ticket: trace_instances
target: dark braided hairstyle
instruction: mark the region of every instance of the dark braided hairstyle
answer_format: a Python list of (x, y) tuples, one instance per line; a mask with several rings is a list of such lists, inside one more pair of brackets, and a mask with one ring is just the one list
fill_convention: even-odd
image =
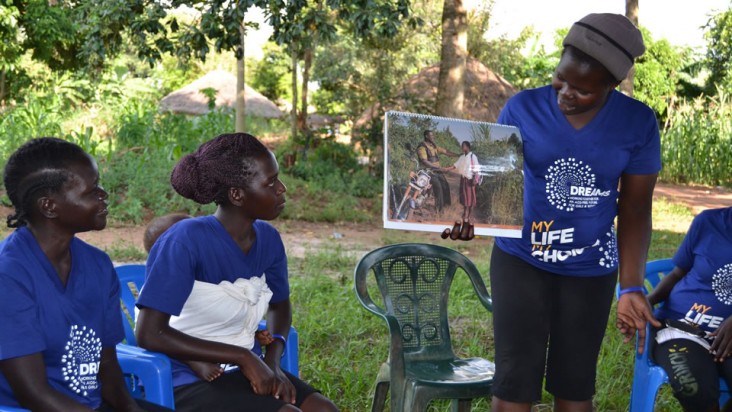
[(61, 139), (49, 137), (43, 137), (28, 141), (16, 150), (10, 157), (5, 165), (3, 179), (6, 192), (16, 212), (7, 217), (7, 227), (16, 228), (26, 225), (30, 214), (35, 204), (39, 198), (59, 191), (63, 185), (72, 175), (67, 169), (67, 165), (80, 160), (89, 159), (89, 155), (85, 153), (83, 149), (77, 145)]
[(213, 139), (202, 144), (194, 153), (184, 156), (174, 168), (171, 174), (171, 183), (174, 189), (182, 196), (201, 204), (206, 204), (214, 202), (218, 205), (228, 202), (228, 190), (232, 187), (241, 187), (247, 183), (251, 177), (257, 173), (255, 159), (259, 158), (264, 155), (269, 155), (269, 149), (255, 137), (246, 133), (221, 134)]

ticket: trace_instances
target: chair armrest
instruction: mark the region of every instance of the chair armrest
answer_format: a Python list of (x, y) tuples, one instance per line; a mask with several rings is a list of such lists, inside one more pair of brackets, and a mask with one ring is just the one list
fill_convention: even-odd
[[(146, 383), (145, 390), (146, 396), (146, 400), (173, 409), (174, 404), (173, 397), (172, 376), (169, 359), (161, 354), (150, 352), (140, 348), (122, 344), (117, 345), (117, 354), (119, 363), (123, 373), (130, 373), (135, 375)], [(30, 412), (29, 410), (21, 408), (0, 405), (0, 412)]]
[(639, 354), (638, 351), (639, 339), (638, 334), (636, 331), (635, 357), (636, 362), (643, 362), (648, 363), (650, 354), (651, 328), (650, 323), (646, 321), (645, 333), (646, 338), (645, 340), (643, 350), (643, 354)]
[(477, 297), (481, 303), (488, 311), (492, 312), (492, 300), (483, 280), (480, 275), (475, 268), (475, 271), (469, 270), (465, 270), (470, 279)]
[(145, 391), (145, 399), (150, 402), (174, 409), (174, 402), (171, 365), (168, 357), (162, 354), (148, 351), (140, 348), (122, 344), (117, 345), (117, 353), (120, 366), (123, 372), (133, 374), (142, 381)]

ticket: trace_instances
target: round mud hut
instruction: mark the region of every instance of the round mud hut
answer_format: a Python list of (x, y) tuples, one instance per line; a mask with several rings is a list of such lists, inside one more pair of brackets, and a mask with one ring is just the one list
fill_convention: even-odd
[[(476, 59), (468, 57), (464, 74), (465, 85), (463, 114), (461, 118), (469, 120), (489, 122), (496, 122), (499, 114), (508, 99), (517, 92), (515, 88), (503, 78), (493, 72)], [(374, 117), (386, 111), (392, 110), (423, 114), (433, 114), (434, 110), (438, 86), (440, 68), (439, 63), (426, 68), (408, 80), (392, 98), (392, 103), (387, 107), (381, 108), (379, 104), (374, 105), (365, 111), (356, 121), (354, 125), (354, 130), (362, 130), (370, 125)]]
[[(169, 94), (162, 99), (159, 105), (160, 111), (167, 111), (189, 115), (202, 115), (209, 112), (209, 98), (203, 91), (207, 89), (215, 89), (215, 108), (221, 108), (226, 107), (235, 108), (236, 100), (236, 89), (237, 79), (233, 74), (222, 70), (214, 70), (185, 86)], [(249, 86), (245, 84), (245, 113), (250, 116), (266, 118), (280, 118), (285, 114), (271, 101)]]

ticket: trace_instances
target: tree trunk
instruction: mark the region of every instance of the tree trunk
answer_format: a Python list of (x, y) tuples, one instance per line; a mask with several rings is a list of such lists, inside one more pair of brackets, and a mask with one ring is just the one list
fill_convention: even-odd
[(309, 83), (309, 75), (312, 64), (312, 48), (307, 48), (304, 52), (304, 58), (302, 76), (300, 111), (298, 115), (298, 129), (301, 131), (307, 131), (308, 100), (309, 96), (308, 81)]
[(308, 107), (308, 86), (310, 69), (312, 64), (312, 48), (307, 48), (304, 52), (304, 57), (302, 77), (301, 96), (301, 108), (297, 120), (297, 126), (300, 132), (304, 133), (305, 139), (302, 151), (302, 158), (307, 160), (307, 154), (311, 142), (312, 134), (307, 125)]
[(291, 52), (292, 64), (292, 79), (291, 83), (292, 89), (292, 105), (290, 117), (291, 119), (291, 138), (294, 143), (297, 138), (297, 117), (298, 95), (297, 79), (298, 63), (298, 59), (297, 52), (295, 51), (293, 45), (293, 51)]
[[(626, 0), (626, 17), (638, 27), (639, 21), (638, 17), (639, 11), (639, 0)], [(633, 96), (633, 87), (635, 71), (635, 65), (630, 70), (626, 78), (621, 82), (620, 86), (620, 90), (625, 94), (629, 96)]]
[(239, 26), (240, 36), (240, 45), (242, 52), (237, 61), (237, 75), (235, 113), (235, 131), (238, 133), (243, 133), (246, 129), (246, 115), (245, 111), (246, 107), (245, 66), (244, 52), (245, 48), (245, 28), (243, 23)]
[(5, 82), (6, 76), (6, 72), (3, 68), (3, 70), (0, 70), (0, 107), (1, 109), (4, 105), (5, 99), (5, 86), (6, 80)]
[(441, 58), (438, 89), (435, 110), (437, 115), (448, 117), (463, 117), (464, 89), (464, 76), (467, 54), (467, 13), (462, 0), (444, 0), (442, 19), (442, 37)]

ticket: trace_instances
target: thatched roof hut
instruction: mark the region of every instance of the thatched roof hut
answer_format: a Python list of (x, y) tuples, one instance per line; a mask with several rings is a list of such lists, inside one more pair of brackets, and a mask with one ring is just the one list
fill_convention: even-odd
[[(161, 111), (168, 111), (191, 115), (203, 115), (209, 111), (208, 103), (209, 99), (200, 90), (210, 88), (217, 90), (215, 102), (216, 107), (229, 107), (234, 108), (236, 103), (236, 77), (231, 73), (221, 70), (214, 70), (180, 89), (169, 94), (162, 99), (159, 106)], [(246, 107), (245, 114), (257, 117), (276, 118), (284, 115), (274, 103), (247, 85), (245, 89)]]
[[(462, 118), (470, 120), (495, 122), (502, 108), (507, 100), (516, 93), (516, 89), (504, 79), (494, 73), (479, 61), (473, 58), (469, 57), (466, 63), (465, 77), (464, 114)], [(434, 110), (439, 78), (439, 63), (425, 69), (407, 81), (393, 98), (393, 104), (383, 111), (393, 110), (425, 114), (431, 114)], [(357, 130), (362, 127), (368, 126), (373, 116), (378, 115), (380, 108), (378, 104), (366, 110), (355, 122), (354, 129)]]

